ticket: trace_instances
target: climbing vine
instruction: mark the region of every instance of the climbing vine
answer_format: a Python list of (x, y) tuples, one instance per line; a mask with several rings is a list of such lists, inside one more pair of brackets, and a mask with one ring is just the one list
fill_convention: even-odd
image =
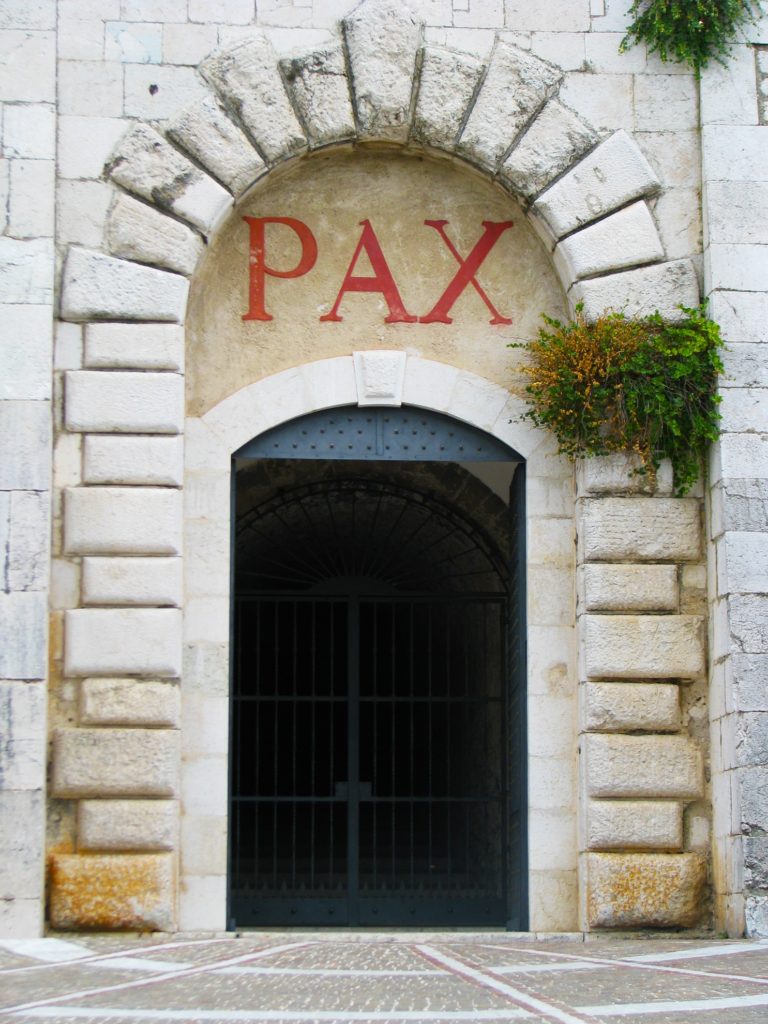
[(561, 452), (572, 459), (628, 451), (639, 456), (639, 471), (654, 480), (661, 459), (671, 459), (677, 495), (686, 493), (698, 477), (706, 446), (717, 438), (720, 417), (716, 389), (717, 374), (723, 369), (719, 351), (723, 345), (717, 324), (706, 316), (705, 308), (681, 308), (686, 318), (671, 323), (658, 314), (634, 319), (621, 312), (608, 312), (589, 324), (578, 306), (574, 320), (565, 324), (545, 316), (546, 328), (541, 328), (537, 339), (526, 345), (511, 345), (527, 349), (530, 359), (523, 369), (528, 379), (526, 390), (530, 407), (524, 415), (538, 425), (553, 430)]
[(702, 67), (706, 67), (710, 58), (724, 64), (737, 31), (743, 23), (753, 20), (759, 12), (758, 0), (634, 0), (629, 12), (634, 18), (620, 46), (622, 52), (635, 43), (645, 42), (651, 52), (658, 52), (663, 61), (671, 60), (689, 64), (698, 76)]

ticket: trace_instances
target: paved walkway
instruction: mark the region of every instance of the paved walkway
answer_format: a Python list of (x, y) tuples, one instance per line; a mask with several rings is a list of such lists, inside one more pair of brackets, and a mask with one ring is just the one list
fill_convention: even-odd
[(422, 1022), (429, 1024), (518, 1021), (545, 1024), (765, 1024), (768, 1019), (768, 942), (594, 938), (536, 937), (491, 933), (328, 934), (287, 932), (276, 934), (251, 933), (239, 938), (101, 936), (0, 942), (0, 1023), (41, 1021), (121, 1024), (125, 1022), (299, 1022), (305, 1024)]

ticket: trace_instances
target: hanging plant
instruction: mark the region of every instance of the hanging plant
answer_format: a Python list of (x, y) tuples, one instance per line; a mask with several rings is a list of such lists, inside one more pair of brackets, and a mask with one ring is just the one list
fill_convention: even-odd
[(659, 314), (633, 319), (620, 312), (609, 312), (588, 324), (579, 305), (574, 321), (565, 323), (543, 316), (548, 328), (541, 328), (537, 339), (525, 345), (510, 345), (527, 349), (531, 360), (521, 368), (529, 381), (526, 388), (530, 407), (525, 416), (538, 425), (553, 430), (561, 452), (572, 459), (621, 452), (634, 452), (640, 459), (639, 471), (655, 481), (656, 470), (663, 458), (671, 459), (677, 495), (685, 494), (697, 479), (707, 445), (718, 437), (720, 416), (716, 391), (717, 376), (723, 369), (719, 353), (723, 344), (717, 324), (707, 317), (704, 307), (693, 309), (681, 307), (686, 319), (676, 322), (665, 321)]
[(698, 76), (701, 68), (706, 67), (710, 58), (724, 64), (738, 29), (745, 22), (752, 21), (759, 12), (758, 0), (634, 0), (629, 13), (635, 17), (619, 47), (621, 53), (635, 43), (646, 42), (650, 52), (658, 52), (662, 61), (671, 60), (689, 64)]

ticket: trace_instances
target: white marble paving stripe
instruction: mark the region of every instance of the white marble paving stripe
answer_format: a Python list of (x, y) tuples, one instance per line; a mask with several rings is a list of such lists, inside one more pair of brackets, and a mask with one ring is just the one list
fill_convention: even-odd
[(83, 990), (76, 992), (56, 995), (43, 999), (0, 1008), (0, 1017), (71, 1000), (150, 985), (159, 982), (211, 972), (218, 967), (234, 966), (238, 964), (271, 956), (283, 952), (293, 951), (311, 945), (307, 942), (296, 942), (271, 947), (235, 957), (170, 971), (150, 977)]
[(747, 952), (768, 952), (768, 940), (737, 943), (739, 942), (720, 945), (713, 945), (709, 947), (699, 947), (661, 953), (651, 953), (631, 956), (624, 959), (629, 962), (642, 963), (658, 963), (672, 961), (724, 956), (739, 954)]
[(553, 964), (523, 964), (483, 966), (487, 970), (495, 974), (540, 973), (578, 971), (592, 971), (601, 969), (604, 965), (595, 963), (564, 962)]
[(284, 976), (319, 976), (331, 979), (339, 977), (369, 977), (373, 978), (426, 976), (437, 977), (443, 977), (443, 972), (435, 970), (375, 969), (296, 968), (258, 967), (253, 967), (245, 965), (217, 969), (212, 973), (221, 974)]
[(697, 1000), (613, 1004), (579, 1007), (580, 1012), (594, 1017), (610, 1017), (636, 1015), (670, 1014), (688, 1012), (706, 1012), (729, 1009), (746, 1009), (751, 1007), (768, 1006), (768, 994), (762, 994), (747, 996), (728, 996)]
[(12, 939), (0, 941), (0, 949), (4, 949), (12, 953), (53, 964), (83, 959), (91, 954), (91, 950), (77, 943), (53, 938), (42, 938), (38, 939)]
[(144, 959), (133, 956), (121, 956), (94, 962), (88, 965), (101, 969), (133, 971), (145, 971), (149, 973), (166, 973), (173, 970), (183, 970), (195, 966), (194, 962), (187, 962), (164, 960), (149, 958)]
[[(40, 963), (2, 970), (3, 977), (10, 974), (42, 971), (57, 967), (65, 966), (69, 962), (74, 963), (79, 967), (83, 965), (90, 965), (138, 954), (203, 945), (215, 945), (224, 942), (232, 942), (231, 937), (190, 940), (154, 944), (136, 949), (136, 947), (100, 954), (87, 950), (84, 956), (76, 959), (72, 958), (67, 961), (59, 960)], [(14, 940), (16, 942), (29, 941), (40, 942), (57, 941), (58, 940)], [(169, 960), (168, 965), (179, 968), (182, 964)]]
[(431, 962), (440, 964), (456, 975), (469, 979), (514, 1001), (520, 1008), (529, 1012), (543, 1015), (546, 1021), (555, 1022), (559, 1024), (584, 1024), (585, 1017), (565, 1010), (554, 1004), (509, 985), (492, 977), (485, 973), (430, 946), (420, 945), (415, 948)]
[[(515, 947), (506, 947), (507, 951), (556, 958), (568, 961), (582, 962), (610, 968), (627, 967), (640, 971), (641, 970), (688, 976), (699, 978), (710, 978), (724, 979), (730, 981), (741, 981), (763, 986), (768, 986), (768, 978), (763, 978), (717, 971), (678, 967), (646, 962), (640, 962), (622, 958), (592, 957), (561, 953), (548, 950), (537, 950), (529, 948)], [(486, 948), (503, 948), (495, 946), (486, 946)]]
[(227, 1010), (125, 1009), (118, 1007), (71, 1008), (64, 1006), (47, 1006), (23, 1012), (23, 1016), (38, 1019), (53, 1019), (60, 1021), (85, 1018), (96, 1021), (108, 1018), (112, 1020), (128, 1019), (135, 1020), (204, 1021), (238, 1021), (299, 1022), (303, 1024), (318, 1022), (418, 1022), (487, 1021), (505, 1021), (529, 1019), (531, 1015), (520, 1009), (446, 1011), (440, 1010), (388, 1011), (312, 1010), (294, 1011), (268, 1010)]

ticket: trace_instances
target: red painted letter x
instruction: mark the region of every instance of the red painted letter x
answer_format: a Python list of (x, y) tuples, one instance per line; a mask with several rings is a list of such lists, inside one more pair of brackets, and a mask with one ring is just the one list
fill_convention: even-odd
[(435, 228), (459, 264), (459, 270), (431, 311), (424, 316), (419, 317), (420, 323), (453, 323), (448, 313), (468, 284), (472, 285), (491, 313), (490, 323), (496, 325), (507, 325), (512, 323), (511, 319), (500, 315), (476, 279), (475, 275), (500, 236), (508, 229), (513, 226), (513, 222), (482, 222), (484, 233), (475, 245), (467, 258), (463, 260), (444, 230), (447, 220), (425, 220), (425, 225)]

